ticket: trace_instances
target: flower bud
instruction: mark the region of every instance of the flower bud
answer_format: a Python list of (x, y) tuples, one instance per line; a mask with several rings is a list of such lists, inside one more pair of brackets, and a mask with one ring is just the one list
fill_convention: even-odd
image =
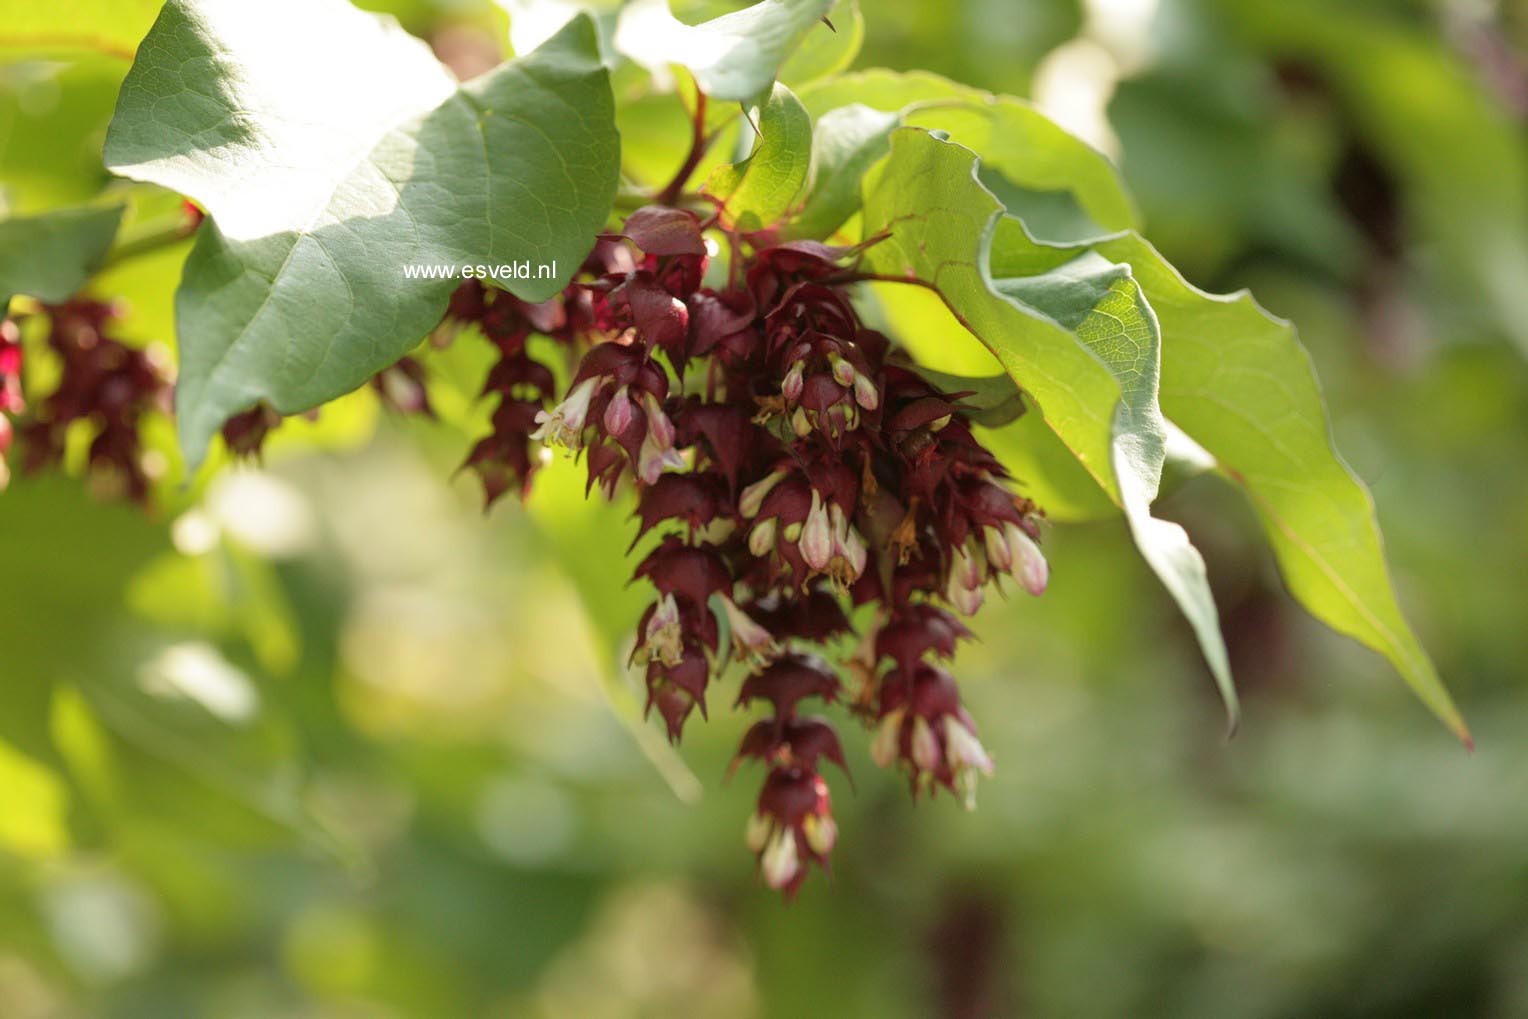
[(866, 411), (874, 411), (879, 407), (880, 396), (874, 380), (865, 375), (861, 374), (855, 377), (853, 385), (855, 399), (859, 406)]
[(1018, 524), (1008, 523), (1003, 530), (1012, 561), (1010, 570), (1029, 594), (1038, 596), (1043, 593), (1048, 583), (1048, 564), (1037, 543)]
[(879, 767), (885, 768), (890, 766), (899, 758), (901, 726), (905, 715), (905, 710), (899, 708), (885, 715), (879, 722), (871, 745), (870, 752), (873, 762)]
[(635, 419), (635, 408), (628, 395), (628, 387), (623, 385), (616, 392), (607, 406), (603, 420), (605, 432), (612, 436), (619, 436), (626, 432)]
[(1013, 557), (1004, 529), (987, 524), (983, 529), (984, 543), (988, 561), (997, 570), (1007, 572), (1012, 569)]
[(762, 873), (767, 886), (777, 890), (784, 889), (796, 880), (801, 870), (795, 834), (788, 827), (776, 826), (761, 856)]
[(809, 848), (819, 856), (827, 856), (835, 846), (838, 832), (836, 823), (830, 815), (813, 813), (806, 816), (801, 823), (802, 831)]
[(788, 403), (796, 403), (801, 397), (804, 387), (804, 362), (796, 361), (791, 366), (782, 383), (782, 395)]
[(910, 745), (912, 761), (920, 771), (933, 772), (939, 767), (941, 755), (938, 739), (925, 717), (919, 716), (914, 719), (913, 730)]
[(750, 852), (757, 853), (761, 852), (767, 844), (774, 825), (773, 821), (764, 814), (756, 812), (749, 817), (745, 830), (745, 843)]
[(791, 418), (791, 423), (794, 434), (799, 438), (803, 438), (811, 433), (813, 426), (810, 418), (803, 408), (797, 407)]
[(821, 571), (826, 569), (831, 559), (834, 546), (833, 533), (828, 512), (819, 493), (814, 489), (812, 493), (812, 503), (802, 531), (799, 546), (802, 558), (811, 569)]
[(676, 437), (675, 428), (656, 398), (652, 393), (643, 393), (643, 405), (648, 425), (648, 436), (660, 450), (673, 447)]
[(766, 497), (786, 477), (788, 472), (777, 470), (755, 483), (746, 487), (742, 492), (739, 502), (739, 512), (746, 518), (753, 518), (758, 514)]
[(854, 368), (847, 360), (836, 354), (830, 354), (829, 359), (834, 379), (838, 384), (847, 388), (854, 385), (857, 374)]
[(758, 523), (750, 532), (748, 545), (750, 553), (761, 558), (767, 556), (775, 546), (776, 536), (779, 521), (777, 517), (771, 517)]

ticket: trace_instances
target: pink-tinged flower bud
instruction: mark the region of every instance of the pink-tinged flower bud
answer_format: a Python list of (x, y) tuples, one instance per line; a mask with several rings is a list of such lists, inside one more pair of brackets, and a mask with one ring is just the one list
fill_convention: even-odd
[(650, 430), (639, 449), (639, 460), (636, 470), (638, 478), (644, 483), (650, 485), (655, 484), (666, 468), (684, 469), (686, 464), (683, 458), (673, 446), (660, 447)]
[(828, 512), (819, 493), (814, 489), (812, 493), (812, 503), (802, 531), (799, 547), (803, 559), (810, 568), (816, 571), (824, 571), (831, 561), (834, 545), (833, 532)]
[(1008, 573), (1012, 568), (1013, 556), (1004, 530), (992, 525), (985, 525), (983, 529), (984, 544), (989, 563), (997, 570)]
[(529, 438), (551, 445), (562, 446), (572, 450), (578, 450), (582, 444), (582, 433), (586, 423), (592, 399), (598, 389), (606, 380), (602, 377), (592, 377), (578, 384), (561, 403), (549, 412), (544, 410), (537, 413), (534, 420), (539, 427)]
[(781, 890), (792, 884), (800, 874), (801, 866), (794, 832), (787, 827), (777, 826), (771, 835), (761, 857), (761, 869), (766, 884), (773, 889)]
[(739, 659), (758, 662), (778, 653), (779, 648), (772, 635), (727, 597), (721, 596), (730, 631), (733, 644)]
[(830, 574), (840, 583), (847, 586), (857, 580), (864, 571), (867, 562), (868, 552), (863, 540), (848, 522), (845, 514), (838, 504), (829, 505), (833, 536), (833, 547)]
[(746, 518), (751, 519), (757, 515), (765, 498), (786, 477), (788, 472), (777, 470), (755, 483), (746, 487), (742, 492), (739, 502), (739, 512)]
[(643, 405), (648, 425), (648, 436), (660, 450), (673, 447), (676, 437), (675, 428), (652, 393), (643, 393)]
[(774, 827), (773, 820), (761, 813), (756, 812), (749, 817), (745, 830), (745, 843), (750, 852), (757, 853), (762, 852), (769, 840), (770, 835)]
[(1018, 524), (1008, 523), (1003, 530), (1012, 559), (1011, 571), (1028, 593), (1038, 596), (1043, 593), (1048, 583), (1048, 564), (1037, 543)]
[(779, 520), (774, 516), (758, 523), (750, 532), (748, 546), (751, 553), (758, 557), (765, 557), (773, 550), (775, 546)]
[(791, 417), (791, 423), (794, 434), (799, 438), (804, 438), (811, 433), (813, 427), (810, 417), (803, 408), (797, 407)]
[(919, 770), (925, 772), (933, 772), (938, 768), (941, 761), (941, 752), (938, 739), (928, 721), (919, 715), (914, 720), (910, 746), (912, 760)]
[(813, 813), (806, 816), (802, 822), (802, 831), (809, 848), (819, 856), (827, 856), (835, 846), (838, 833), (836, 823), (830, 815)]
[(906, 711), (900, 708), (890, 712), (880, 720), (870, 748), (870, 752), (873, 762), (879, 767), (885, 768), (890, 766), (899, 758), (901, 728)]
[(953, 573), (946, 589), (946, 598), (956, 610), (967, 616), (974, 616), (979, 610), (984, 602), (984, 594), (980, 588), (965, 587)]
[(830, 354), (829, 359), (834, 379), (838, 384), (847, 388), (854, 385), (857, 373), (854, 368), (847, 360), (836, 354)]
[(683, 658), (683, 632), (676, 600), (672, 594), (666, 594), (659, 600), (655, 611), (648, 621), (644, 637), (644, 650), (649, 657), (671, 668), (679, 665)]
[(956, 551), (951, 568), (951, 578), (958, 581), (962, 587), (974, 589), (980, 588), (984, 580), (982, 563), (970, 545), (962, 545)]
[(626, 432), (635, 420), (636, 407), (628, 396), (628, 387), (623, 385), (616, 392), (607, 406), (603, 419), (604, 430), (610, 436), (619, 436)]
[(800, 400), (804, 387), (804, 362), (796, 361), (791, 366), (782, 383), (782, 395), (787, 402), (793, 404)]
[(994, 765), (985, 749), (972, 731), (953, 716), (945, 716), (946, 758), (958, 786), (966, 809), (974, 809), (978, 774), (991, 775), (994, 770)]
[(873, 379), (865, 375), (861, 374), (855, 377), (853, 385), (855, 399), (859, 406), (866, 411), (874, 411), (879, 407), (880, 401), (879, 391)]

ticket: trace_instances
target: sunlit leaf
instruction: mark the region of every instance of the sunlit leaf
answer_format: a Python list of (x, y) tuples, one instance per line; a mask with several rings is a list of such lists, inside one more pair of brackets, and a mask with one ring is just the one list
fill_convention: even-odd
[(212, 216), (187, 264), (179, 299), (181, 372), (176, 403), (181, 441), (194, 466), (225, 419), (264, 398), (284, 412), (302, 411), (348, 391), (416, 345), (441, 316), (453, 280), (405, 280), (404, 266), (531, 263), (532, 277), (504, 282), (518, 297), (542, 301), (565, 286), (605, 219), (615, 192), (619, 156), (612, 100), (589, 20), (577, 18), (539, 50), (458, 88), (420, 42), (338, 0), (288, 0), (256, 7), (232, 0), (171, 0), (126, 81), (107, 144), (107, 161), (116, 172), (191, 194)]

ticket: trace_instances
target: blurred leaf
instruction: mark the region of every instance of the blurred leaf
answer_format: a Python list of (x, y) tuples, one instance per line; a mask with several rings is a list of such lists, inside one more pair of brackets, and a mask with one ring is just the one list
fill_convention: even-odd
[(101, 162), (101, 146), (127, 64), (118, 59), (88, 58), (64, 64), (40, 63), (0, 66), (0, 214), (22, 215), (86, 203), (96, 196), (110, 178)]
[(637, 744), (681, 800), (692, 803), (701, 796), (700, 782), (655, 727), (646, 723), (637, 676), (624, 659), (650, 595), (642, 586), (626, 583), (612, 576), (612, 565), (623, 571), (636, 530), (631, 499), (625, 493), (615, 501), (586, 496), (584, 472), (574, 461), (562, 459), (539, 471), (526, 507), (539, 532), (555, 551), (558, 564), (578, 592), (597, 643), (599, 664), (608, 701)]
[(809, 30), (804, 39), (780, 68), (778, 75), (780, 81), (794, 88), (834, 76), (852, 64), (864, 41), (865, 23), (857, 0), (836, 0), (826, 16), (831, 28)]
[(115, 237), (123, 209), (118, 207), (74, 209), (0, 221), (0, 313), (15, 295), (26, 295), (48, 302), (62, 302), (79, 290), (104, 260)]
[(207, 209), (215, 224), (201, 231), (180, 292), (181, 371), (177, 397), (181, 443), (194, 467), (223, 420), (265, 398), (284, 413), (300, 412), (350, 390), (412, 348), (438, 320), (455, 281), (402, 279), (404, 265), (502, 264), (525, 259), (554, 267), (555, 278), (504, 281), (522, 299), (541, 301), (565, 286), (606, 217), (615, 192), (619, 155), (612, 100), (590, 21), (578, 17), (542, 48), (458, 89), (422, 43), (338, 0), (286, 0), (253, 8), (236, 0), (171, 0), (127, 80), (107, 142), (107, 161), (115, 171), (192, 195)]
[(831, 31), (819, 22), (833, 6), (833, 0), (767, 0), (694, 26), (684, 24), (670, 13), (667, 0), (634, 0), (622, 10), (615, 37), (616, 49), (649, 68), (678, 63), (691, 71), (701, 91), (715, 100), (754, 101), (770, 89), (782, 65), (810, 33)]
[(4, 790), (4, 809), (0, 811), (0, 848), (10, 853), (31, 858), (55, 856), (68, 847), (69, 839), (66, 821), (68, 795), (63, 783), (51, 770), (0, 741), (0, 789)]
[(79, 51), (92, 51), (124, 60), (132, 60), (138, 44), (153, 22), (164, 0), (51, 0), (41, 3), (30, 0), (0, 0), (0, 55), (11, 57), (64, 55)]
[(813, 149), (811, 119), (796, 97), (786, 86), (777, 83), (767, 101), (759, 108), (758, 127), (760, 134), (750, 155), (740, 162), (719, 167), (707, 180), (704, 190), (709, 194), (723, 200), (722, 214), (727, 223), (744, 232), (754, 232), (776, 224), (791, 208), (808, 179)]

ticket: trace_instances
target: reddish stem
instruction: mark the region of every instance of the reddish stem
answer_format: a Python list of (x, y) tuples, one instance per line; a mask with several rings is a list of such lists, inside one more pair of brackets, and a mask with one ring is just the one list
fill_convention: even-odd
[(712, 140), (705, 134), (705, 120), (707, 105), (707, 95), (697, 90), (696, 107), (694, 113), (694, 126), (691, 147), (686, 159), (672, 180), (658, 196), (657, 203), (666, 206), (674, 205), (685, 186), (701, 162)]

